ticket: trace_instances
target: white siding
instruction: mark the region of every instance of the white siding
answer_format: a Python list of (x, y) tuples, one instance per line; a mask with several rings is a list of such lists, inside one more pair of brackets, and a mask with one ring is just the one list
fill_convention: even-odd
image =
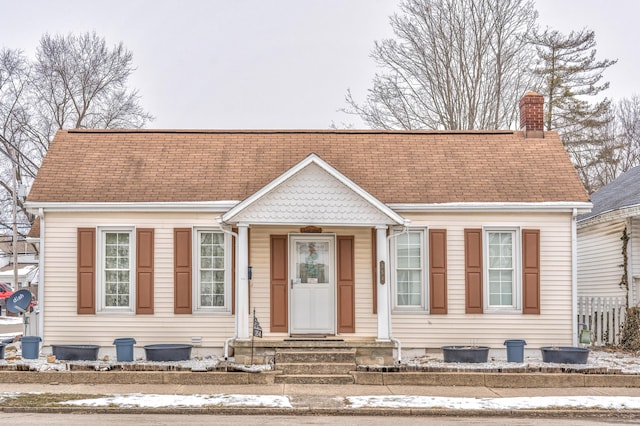
[[(112, 345), (114, 337), (134, 337), (139, 345), (162, 343), (191, 343), (191, 336), (202, 336), (203, 346), (222, 347), (225, 339), (234, 335), (234, 317), (230, 314), (209, 314), (175, 315), (173, 311), (173, 228), (200, 225), (214, 225), (217, 214), (144, 214), (140, 213), (98, 214), (87, 213), (80, 216), (49, 212), (46, 216), (44, 296), (44, 344), (96, 344), (104, 346)], [(155, 276), (154, 280), (155, 308), (153, 315), (136, 315), (110, 314), (76, 315), (76, 264), (77, 260), (76, 235), (78, 227), (93, 227), (105, 225), (128, 225), (155, 229)]]
[[(175, 315), (173, 311), (173, 228), (215, 224), (216, 214), (156, 213), (84, 214), (80, 216), (49, 212), (46, 217), (46, 248), (44, 341), (47, 345), (59, 343), (85, 343), (109, 345), (118, 337), (134, 337), (140, 345), (156, 343), (190, 343), (192, 336), (201, 336), (205, 347), (222, 347), (224, 339), (234, 335), (234, 317), (229, 314), (209, 314)], [(445, 315), (415, 314), (396, 314), (392, 316), (393, 336), (401, 341), (404, 348), (436, 348), (441, 346), (473, 343), (502, 348), (505, 339), (526, 339), (529, 348), (555, 344), (568, 346), (572, 340), (571, 295), (571, 214), (466, 214), (407, 214), (413, 225), (447, 230), (448, 262), (448, 299), (449, 313)], [(76, 315), (76, 231), (78, 227), (124, 224), (155, 229), (155, 313), (151, 315)], [(509, 226), (541, 230), (541, 315), (506, 314), (465, 315), (464, 244), (464, 229), (484, 226)], [(371, 228), (362, 227), (323, 227), (323, 232), (355, 236), (355, 266), (356, 332), (343, 337), (376, 338), (377, 318), (373, 313)], [(250, 230), (250, 264), (253, 268), (253, 278), (250, 287), (250, 313), (254, 308), (264, 331), (264, 337), (283, 337), (285, 334), (271, 334), (269, 330), (270, 309), (269, 296), (269, 235), (299, 232), (300, 227), (252, 226)]]
[(625, 297), (625, 292), (619, 285), (623, 271), (621, 267), (623, 261), (621, 252), (622, 248), (622, 233), (625, 226), (625, 220), (602, 223), (578, 229), (578, 296)]
[[(409, 216), (414, 226), (428, 226), (435, 229), (447, 229), (448, 267), (448, 315), (412, 314), (393, 314), (393, 336), (400, 340), (404, 348), (437, 348), (444, 345), (466, 345), (473, 344), (502, 347), (505, 339), (525, 339), (529, 348), (551, 345), (570, 345), (572, 340), (571, 263), (571, 214), (543, 214), (431, 214)], [(480, 228), (484, 226), (508, 226), (540, 230), (541, 262), (541, 315), (505, 314), (465, 314), (465, 274), (464, 251), (464, 228)]]
[(640, 304), (640, 217), (631, 218), (631, 240), (629, 245), (631, 266), (632, 270), (632, 280), (634, 295), (634, 301), (636, 305)]

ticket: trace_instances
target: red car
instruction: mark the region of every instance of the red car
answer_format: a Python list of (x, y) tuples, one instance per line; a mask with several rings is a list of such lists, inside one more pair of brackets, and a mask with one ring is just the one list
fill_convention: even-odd
[(3, 282), (0, 282), (0, 299), (5, 299), (11, 296), (14, 292), (13, 288), (8, 284)]

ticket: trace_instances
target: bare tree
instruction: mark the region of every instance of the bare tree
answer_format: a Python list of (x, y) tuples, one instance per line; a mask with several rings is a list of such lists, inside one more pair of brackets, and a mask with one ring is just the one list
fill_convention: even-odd
[(629, 98), (624, 98), (617, 103), (615, 107), (616, 115), (616, 138), (619, 142), (618, 167), (617, 169), (618, 175), (636, 166), (640, 165), (640, 95), (634, 95)]
[(610, 115), (602, 126), (586, 129), (589, 133), (584, 134), (585, 139), (595, 141), (592, 143), (569, 145), (568, 148), (576, 162), (577, 169), (588, 191), (592, 192), (609, 183), (623, 173), (636, 166), (640, 165), (640, 96), (634, 95), (629, 98), (624, 98), (615, 104), (610, 110)]
[[(43, 35), (37, 50), (35, 61), (30, 63), (21, 52), (8, 49), (0, 50), (0, 156), (0, 203), (2, 210), (0, 217), (0, 233), (7, 228), (10, 221), (7, 214), (12, 208), (13, 173), (19, 185), (29, 184), (35, 176), (57, 130), (73, 128), (141, 128), (154, 118), (142, 108), (138, 92), (127, 87), (128, 78), (134, 70), (132, 54), (120, 43), (111, 48), (107, 46), (105, 39), (91, 32), (80, 35)], [(34, 218), (27, 213), (20, 198), (18, 202), (21, 221), (20, 233), (25, 234)]]
[(120, 43), (111, 48), (108, 47), (104, 38), (98, 36), (93, 32), (77, 36), (72, 34), (66, 36), (45, 34), (42, 38), (36, 54), (34, 69), (33, 87), (40, 101), (38, 105), (44, 122), (44, 127), (49, 133), (66, 128), (142, 128), (153, 118), (141, 108), (139, 92), (127, 89), (127, 81), (133, 70), (133, 55)]
[(510, 127), (516, 123), (517, 103), (524, 92), (531, 87), (533, 76), (530, 71), (534, 55), (524, 36), (533, 29), (537, 16), (532, 0), (405, 0), (401, 5), (401, 13), (391, 17), (390, 22), (396, 38), (377, 42), (371, 55), (383, 72), (376, 75), (365, 102), (360, 105), (348, 91), (346, 98), (348, 106), (344, 111), (358, 115), (372, 128), (395, 129), (490, 129)]
[[(0, 195), (0, 205), (3, 213), (0, 217), (0, 234), (5, 233), (12, 229), (12, 220), (8, 219), (13, 211), (13, 205), (12, 194), (14, 190), (14, 180), (19, 183), (23, 181), (23, 175), (33, 179), (39, 167), (27, 158), (30, 153), (29, 146), (31, 111), (29, 105), (25, 102), (29, 95), (30, 85), (30, 65), (21, 51), (4, 48), (0, 52)], [(26, 215), (21, 199), (18, 199), (18, 209), (22, 211), (18, 228), (19, 233), (24, 236), (29, 229), (31, 217)]]

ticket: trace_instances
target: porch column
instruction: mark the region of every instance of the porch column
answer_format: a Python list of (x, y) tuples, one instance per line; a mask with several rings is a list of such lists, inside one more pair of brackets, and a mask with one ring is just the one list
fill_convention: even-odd
[[(377, 275), (376, 279), (377, 283), (377, 340), (382, 341), (389, 341), (391, 335), (390, 324), (390, 315), (389, 302), (390, 298), (389, 265), (387, 235), (387, 225), (376, 226), (376, 239), (377, 245), (376, 249), (377, 257)], [(381, 266), (381, 262), (384, 262), (384, 272)]]
[(249, 340), (249, 334), (248, 289), (248, 224), (238, 224), (237, 259), (236, 299), (235, 315), (236, 323), (236, 335), (239, 340)]

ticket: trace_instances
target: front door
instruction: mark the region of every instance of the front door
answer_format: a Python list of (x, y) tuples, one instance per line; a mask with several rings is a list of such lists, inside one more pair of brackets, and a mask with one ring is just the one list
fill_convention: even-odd
[(327, 235), (295, 235), (290, 237), (290, 298), (290, 334), (316, 334), (331, 335), (335, 334), (335, 240), (333, 236)]

